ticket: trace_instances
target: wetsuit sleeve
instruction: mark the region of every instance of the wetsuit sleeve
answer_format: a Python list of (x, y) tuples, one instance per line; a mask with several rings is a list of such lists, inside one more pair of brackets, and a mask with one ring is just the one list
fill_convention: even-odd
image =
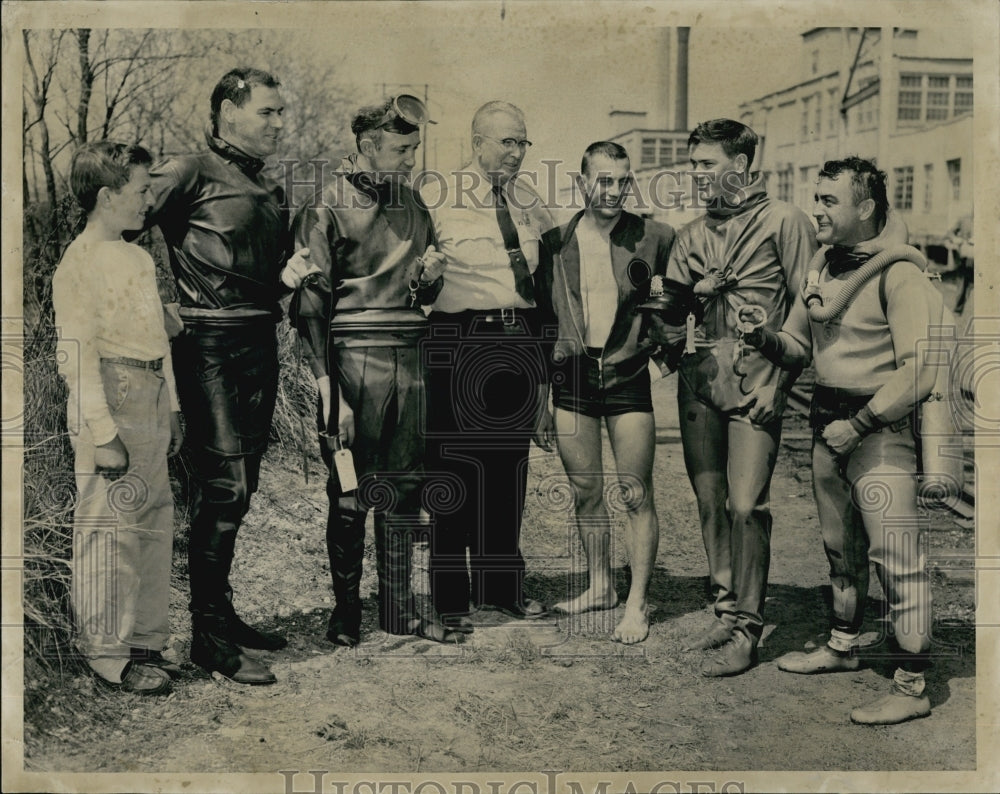
[(667, 265), (666, 278), (690, 286), (694, 284), (695, 280), (692, 275), (688, 263), (688, 250), (690, 243), (690, 234), (682, 230), (674, 239), (671, 247)]
[[(430, 212), (419, 193), (412, 194), (416, 212), (423, 215), (423, 219), (427, 226), (427, 230), (423, 241), (421, 254), (428, 246), (432, 245), (439, 251), (441, 250), (435, 229), (434, 222)], [(417, 281), (415, 296), (417, 306), (429, 306), (433, 304), (443, 287), (444, 281), (443, 275), (431, 282)]]
[(779, 259), (785, 275), (786, 286), (790, 293), (797, 293), (806, 280), (809, 264), (818, 248), (815, 228), (807, 216), (801, 210), (795, 209), (783, 221), (777, 242)]
[[(812, 360), (812, 342), (811, 327), (805, 302), (801, 292), (797, 290), (795, 299), (781, 330), (777, 335), (781, 343), (781, 357), (779, 361), (770, 360), (783, 368), (800, 367), (807, 366)], [(767, 356), (766, 351), (760, 351)]]
[(416, 300), (419, 306), (427, 306), (432, 305), (443, 287), (443, 276), (439, 276), (435, 281), (426, 283), (417, 281)]
[(291, 235), (294, 249), (308, 248), (310, 252), (310, 261), (318, 267), (320, 272), (306, 277), (293, 295), (289, 308), (290, 318), (306, 348), (306, 359), (316, 379), (328, 374), (329, 323), (333, 307), (333, 287), (336, 282), (335, 253), (339, 233), (334, 215), (322, 202), (312, 202), (300, 208), (294, 217), (291, 226)]
[(550, 383), (554, 372), (554, 365), (552, 355), (558, 333), (558, 321), (553, 300), (553, 269), (554, 265), (553, 248), (559, 245), (559, 236), (554, 230), (542, 235), (539, 245), (539, 263), (533, 275), (534, 296), (539, 315), (540, 344), (546, 373), (546, 381)]
[(150, 170), (151, 184), (150, 191), (154, 204), (146, 216), (145, 229), (155, 226), (167, 226), (185, 223), (188, 216), (190, 203), (197, 190), (198, 175), (197, 170), (180, 157), (156, 163)]

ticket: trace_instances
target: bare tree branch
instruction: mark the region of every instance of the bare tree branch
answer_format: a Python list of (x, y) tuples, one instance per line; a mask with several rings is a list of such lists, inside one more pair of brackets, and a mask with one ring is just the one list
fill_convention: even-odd
[(140, 52), (149, 38), (151, 31), (145, 31), (142, 37), (134, 49), (131, 56), (122, 60), (127, 64), (124, 72), (112, 96), (107, 100), (105, 118), (102, 128), (102, 138), (107, 138), (112, 119), (114, 115), (116, 107), (120, 100), (126, 84), (136, 67)]
[(40, 79), (32, 52), (32, 36), (25, 30), (23, 36), (26, 63), (31, 77), (31, 85), (29, 93), (35, 108), (36, 118), (33, 126), (37, 126), (40, 138), (38, 152), (41, 159), (46, 187), (46, 195), (49, 205), (50, 218), (55, 226), (57, 197), (55, 171), (53, 167), (49, 129), (45, 117), (48, 101), (48, 94), (54, 74), (62, 41), (65, 31), (49, 32), (49, 39), (51, 46), (45, 57), (43, 74)]

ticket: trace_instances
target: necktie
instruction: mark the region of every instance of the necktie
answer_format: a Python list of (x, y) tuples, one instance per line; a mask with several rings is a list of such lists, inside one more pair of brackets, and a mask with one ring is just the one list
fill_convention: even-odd
[(492, 189), (496, 199), (496, 215), (503, 240), (514, 276), (516, 292), (527, 302), (534, 303), (533, 288), (533, 283), (524, 254), (521, 249), (518, 235), (507, 205), (502, 186), (494, 185)]

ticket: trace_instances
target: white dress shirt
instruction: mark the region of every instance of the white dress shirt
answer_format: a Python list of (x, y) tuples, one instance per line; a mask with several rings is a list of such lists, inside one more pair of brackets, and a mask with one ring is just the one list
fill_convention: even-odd
[[(421, 195), (430, 210), (440, 250), (448, 259), (442, 289), (433, 307), (435, 311), (454, 313), (469, 310), (485, 311), (508, 308), (527, 308), (533, 306), (517, 294), (513, 272), (497, 218), (495, 198), (490, 180), (482, 171), (471, 165), (465, 169), (453, 172), (444, 180), (431, 180), (421, 188)], [(504, 185), (504, 193), (530, 273), (537, 269), (539, 242), (542, 234), (553, 226), (550, 214), (522, 174)]]

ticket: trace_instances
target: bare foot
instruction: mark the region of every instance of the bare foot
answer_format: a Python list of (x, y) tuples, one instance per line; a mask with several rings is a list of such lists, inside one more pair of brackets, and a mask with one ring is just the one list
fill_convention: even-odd
[(634, 608), (627, 605), (624, 616), (613, 632), (613, 639), (624, 644), (635, 644), (643, 641), (648, 637), (649, 627), (646, 607)]
[(566, 614), (579, 614), (591, 611), (596, 611), (612, 609), (618, 605), (618, 595), (610, 586), (607, 590), (590, 588), (575, 598), (554, 604), (554, 611)]

